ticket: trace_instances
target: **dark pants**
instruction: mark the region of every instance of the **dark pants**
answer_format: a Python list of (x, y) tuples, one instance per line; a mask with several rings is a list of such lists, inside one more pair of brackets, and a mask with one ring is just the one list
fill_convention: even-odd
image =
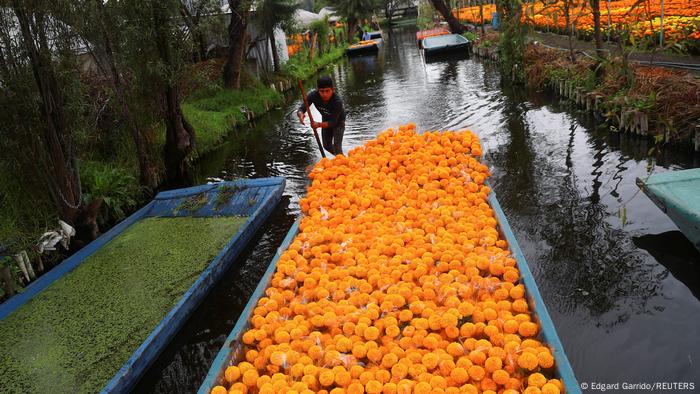
[(344, 133), (345, 128), (345, 124), (339, 124), (332, 128), (326, 128), (322, 129), (322, 143), (325, 150), (332, 154), (337, 155), (343, 153), (342, 148), (342, 141)]

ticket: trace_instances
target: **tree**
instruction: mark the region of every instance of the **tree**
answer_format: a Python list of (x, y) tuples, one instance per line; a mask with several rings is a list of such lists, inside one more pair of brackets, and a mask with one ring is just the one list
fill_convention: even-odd
[[(141, 89), (140, 96), (144, 98), (144, 104), (152, 105), (154, 112), (159, 114), (165, 126), (166, 135), (163, 153), (166, 181), (172, 185), (177, 185), (184, 179), (188, 156), (195, 147), (195, 131), (186, 119), (181, 108), (181, 96), (179, 83), (185, 68), (185, 61), (188, 45), (187, 37), (179, 25), (179, 0), (124, 0), (119, 3), (124, 20), (123, 30), (125, 55)], [(146, 101), (150, 96), (152, 101)]]
[(280, 69), (279, 55), (274, 35), (274, 30), (290, 23), (297, 8), (297, 5), (289, 0), (259, 0), (256, 10), (256, 15), (260, 23), (261, 27), (267, 36), (272, 52), (274, 71), (278, 72)]
[(151, 190), (155, 189), (157, 184), (155, 167), (151, 161), (151, 150), (143, 131), (130, 106), (130, 85), (124, 81), (125, 77), (133, 74), (123, 63), (120, 57), (120, 49), (124, 45), (120, 40), (121, 13), (117, 2), (105, 2), (101, 0), (84, 0), (71, 3), (72, 8), (63, 18), (80, 37), (84, 45), (92, 56), (99, 71), (108, 83), (115, 96), (117, 109), (120, 113), (126, 126), (129, 130), (133, 140), (139, 165), (139, 183)]
[(62, 78), (64, 71), (67, 75), (76, 70), (69, 65), (71, 55), (69, 34), (66, 26), (50, 16), (51, 10), (47, 4), (13, 0), (11, 5), (15, 18), (4, 18), (6, 22), (13, 23), (20, 36), (15, 39), (21, 44), (13, 49), (22, 50), (18, 57), (11, 56), (10, 61), (17, 72), (21, 73), (24, 67), (29, 67), (36, 90), (27, 92), (29, 100), (36, 99), (40, 124), (31, 127), (28, 132), (35, 133), (34, 127), (40, 129), (39, 138), (32, 140), (36, 161), (60, 217), (69, 224), (76, 225), (81, 205), (80, 181), (74, 155), (72, 129), (76, 114), (69, 110), (73, 98), (68, 94), (74, 90), (70, 87), (70, 78)]
[(348, 43), (352, 43), (358, 24), (364, 19), (371, 17), (375, 4), (373, 0), (340, 0), (334, 5), (337, 14), (342, 17), (347, 21), (348, 31)]
[(600, 9), (600, 0), (590, 0), (590, 4), (592, 11), (593, 15), (594, 27), (594, 37), (596, 52), (596, 57), (599, 59), (603, 59), (605, 55), (604, 55), (602, 38), (601, 25), (600, 16), (601, 18)]
[(240, 89), (240, 82), (243, 59), (247, 42), (247, 29), (250, 7), (250, 0), (228, 0), (231, 17), (228, 30), (228, 42), (227, 59), (223, 71), (224, 87), (231, 89)]
[(430, 0), (433, 6), (442, 16), (448, 24), (452, 33), (456, 34), (460, 34), (464, 31), (464, 27), (459, 21), (452, 13), (451, 9), (448, 5), (444, 0)]
[[(220, 11), (220, 2), (216, 0), (179, 0), (179, 6), (180, 14), (192, 37), (194, 50), (192, 51), (194, 62), (206, 60), (207, 54), (206, 35), (207, 29), (211, 27), (209, 23), (205, 23), (205, 16), (213, 14)], [(207, 20), (213, 20), (211, 17)]]
[(522, 5), (520, 0), (498, 0), (497, 3), (501, 20), (501, 25), (500, 46), (499, 50), (501, 71), (502, 75), (512, 82), (518, 84), (524, 82), (523, 61), (525, 34), (525, 27), (522, 21)]

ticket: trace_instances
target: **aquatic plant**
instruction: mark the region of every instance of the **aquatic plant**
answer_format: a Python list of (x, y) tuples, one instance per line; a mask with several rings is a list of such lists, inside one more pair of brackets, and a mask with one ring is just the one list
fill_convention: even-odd
[(75, 269), (58, 280), (17, 310), (0, 321), (0, 378), (3, 392), (98, 393), (195, 281), (199, 275), (246, 219), (237, 217), (199, 218), (181, 218), (147, 218), (136, 223), (92, 255)]

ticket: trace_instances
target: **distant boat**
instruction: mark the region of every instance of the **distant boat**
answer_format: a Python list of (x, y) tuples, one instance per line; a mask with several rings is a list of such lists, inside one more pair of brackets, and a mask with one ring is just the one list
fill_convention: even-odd
[(444, 35), (431, 36), (423, 39), (422, 44), (425, 57), (442, 54), (468, 54), (471, 45), (470, 41), (461, 35), (457, 34), (446, 34)]
[(675, 171), (652, 175), (646, 180), (637, 179), (636, 183), (644, 192), (678, 227), (688, 239), (692, 242), (696, 249), (700, 250), (700, 168), (687, 170)]
[(419, 49), (422, 49), (422, 42), (424, 38), (435, 36), (452, 34), (447, 27), (439, 27), (437, 28), (431, 29), (418, 31), (416, 34), (416, 43)]

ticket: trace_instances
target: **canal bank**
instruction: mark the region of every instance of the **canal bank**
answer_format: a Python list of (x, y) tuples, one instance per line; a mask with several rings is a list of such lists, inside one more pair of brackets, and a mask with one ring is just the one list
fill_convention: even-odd
[[(647, 156), (654, 142), (614, 132), (589, 113), (574, 108), (551, 93), (501, 87), (497, 65), (476, 58), (425, 64), (415, 45), (415, 29), (389, 30), (386, 45), (380, 55), (340, 61), (330, 69), (348, 112), (344, 150), (361, 145), (386, 128), (415, 121), (418, 130), (469, 128), (479, 136), (485, 153), (484, 158), (493, 173), (493, 187), (525, 255), (579, 382), (618, 382), (693, 381), (696, 377), (693, 364), (700, 356), (694, 316), (700, 313), (700, 256), (665, 215), (637, 189), (634, 180), (654, 173), (700, 166), (700, 160), (686, 150), (667, 147)], [(197, 389), (209, 366), (300, 210), (298, 202), (306, 193), (309, 167), (321, 159), (307, 125), (300, 125), (294, 114), (300, 98), (257, 119), (254, 126), (229, 134), (222, 146), (199, 159), (194, 172), (198, 182), (212, 176), (227, 178), (286, 176), (287, 187), (281, 203), (227, 276), (205, 301), (141, 382), (137, 392), (188, 393)]]
[[(612, 132), (628, 133), (653, 140), (657, 146), (672, 144), (700, 153), (700, 82), (693, 72), (675, 70), (632, 62), (629, 58), (631, 51), (625, 52), (624, 57), (614, 55), (598, 64), (593, 56), (576, 50), (576, 61), (571, 62), (569, 52), (563, 49), (552, 47), (533, 41), (526, 45), (523, 58), (523, 72), (527, 83), (531, 88), (549, 91), (565, 98), (581, 108), (605, 120)], [(477, 56), (499, 62), (500, 54), (498, 33), (491, 32), (479, 41), (474, 51)]]

